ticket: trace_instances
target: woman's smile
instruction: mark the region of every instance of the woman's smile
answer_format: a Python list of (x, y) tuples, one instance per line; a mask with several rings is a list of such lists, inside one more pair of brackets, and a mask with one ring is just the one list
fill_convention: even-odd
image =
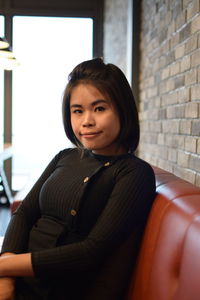
[(81, 136), (87, 139), (87, 138), (91, 139), (89, 138), (94, 138), (99, 136), (102, 132), (100, 131), (98, 132), (90, 132), (80, 133), (80, 137)]

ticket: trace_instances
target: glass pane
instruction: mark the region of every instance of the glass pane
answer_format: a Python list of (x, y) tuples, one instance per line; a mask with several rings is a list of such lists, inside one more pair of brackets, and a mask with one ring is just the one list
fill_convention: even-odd
[[(2, 148), (3, 144), (3, 140), (4, 128), (3, 130), (4, 124), (4, 73), (3, 69), (0, 68), (0, 151)], [(4, 16), (0, 15), (0, 37), (4, 37)], [(1, 67), (1, 63), (0, 65)]]
[(14, 53), (21, 65), (13, 71), (13, 145), (14, 149), (13, 170), (13, 189), (18, 190), (32, 177), (37, 177), (55, 154), (62, 149), (71, 146), (70, 142), (66, 138), (62, 124), (61, 106), (63, 91), (67, 82), (68, 75), (74, 66), (84, 60), (92, 58), (93, 36), (93, 21), (89, 18), (66, 18), (44, 17), (27, 17), (17, 16), (13, 18), (13, 49)]

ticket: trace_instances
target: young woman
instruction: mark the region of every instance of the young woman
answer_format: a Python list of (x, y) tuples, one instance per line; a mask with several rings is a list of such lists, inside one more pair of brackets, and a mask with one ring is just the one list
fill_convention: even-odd
[[(32, 300), (90, 299), (94, 300), (101, 299), (108, 300), (124, 299), (122, 286), (115, 286), (116, 294), (103, 279), (98, 281), (98, 277), (116, 251), (129, 237), (134, 230), (141, 234), (149, 211), (155, 195), (155, 178), (151, 167), (145, 162), (134, 155), (139, 139), (139, 126), (137, 110), (131, 89), (122, 71), (113, 64), (104, 64), (101, 58), (86, 61), (76, 66), (70, 75), (63, 99), (63, 121), (66, 135), (76, 147), (63, 150), (55, 156), (27, 196), (12, 217), (5, 236), (0, 261), (0, 300), (11, 299)], [(96, 293), (91, 294), (91, 290), (96, 288)], [(135, 250), (139, 246), (135, 241)]]

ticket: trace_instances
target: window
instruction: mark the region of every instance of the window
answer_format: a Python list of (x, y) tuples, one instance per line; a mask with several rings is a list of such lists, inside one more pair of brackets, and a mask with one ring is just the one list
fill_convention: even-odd
[(68, 75), (74, 66), (84, 60), (91, 59), (93, 50), (93, 20), (88, 18), (41, 17), (15, 16), (13, 19), (13, 51), (21, 65), (13, 71), (13, 146), (14, 150), (13, 165), (13, 190), (20, 190), (28, 180), (35, 180), (55, 154), (64, 148), (72, 146), (65, 135), (62, 123), (61, 108), (62, 96), (67, 80)]
[[(4, 86), (3, 88), (4, 82), (4, 73), (3, 69), (0, 68), (0, 149), (1, 149), (3, 144), (4, 126)], [(4, 16), (0, 15), (0, 37), (4, 37)], [(1, 63), (0, 65), (1, 67)]]

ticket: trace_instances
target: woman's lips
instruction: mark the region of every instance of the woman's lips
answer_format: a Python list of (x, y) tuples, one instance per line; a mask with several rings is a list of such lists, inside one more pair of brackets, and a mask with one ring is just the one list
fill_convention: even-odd
[(87, 133), (83, 133), (79, 134), (82, 136), (80, 137), (88, 138), (92, 138), (97, 136), (102, 133), (100, 132), (85, 132)]

